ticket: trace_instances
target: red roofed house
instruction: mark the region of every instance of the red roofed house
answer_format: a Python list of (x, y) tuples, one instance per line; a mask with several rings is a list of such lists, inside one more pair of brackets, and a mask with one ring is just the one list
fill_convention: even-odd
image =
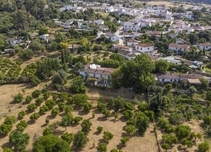
[(170, 43), (169, 46), (169, 50), (171, 50), (177, 53), (178, 54), (182, 54), (190, 48), (190, 46), (186, 44), (182, 44)]
[(211, 50), (211, 44), (207, 43), (209, 44), (204, 43), (200, 43), (202, 44), (199, 44), (199, 49), (202, 50), (208, 51)]
[(150, 53), (154, 51), (154, 46), (150, 44), (144, 43), (138, 43), (140, 44), (135, 44), (135, 50), (140, 52), (143, 53)]
[(79, 71), (79, 74), (83, 76), (84, 79), (91, 78), (96, 78), (98, 83), (99, 82), (100, 82), (107, 86), (107, 84), (108, 86), (110, 82), (109, 81), (111, 77), (112, 72), (116, 69), (110, 68), (103, 68), (99, 65), (93, 64), (90, 65), (86, 65), (84, 69)]

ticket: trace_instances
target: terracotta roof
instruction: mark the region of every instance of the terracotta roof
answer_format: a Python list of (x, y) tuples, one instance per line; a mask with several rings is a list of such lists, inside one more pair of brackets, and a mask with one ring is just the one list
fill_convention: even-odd
[(172, 73), (168, 73), (163, 75), (158, 76), (159, 79), (179, 79), (179, 75), (177, 74)]
[(200, 43), (199, 46), (211, 46), (210, 42), (209, 44), (207, 43), (206, 43)]
[(136, 44), (136, 46), (147, 47), (153, 47), (153, 45), (145, 43), (138, 43), (140, 44)]
[(186, 49), (190, 46), (186, 44), (181, 44), (171, 43), (170, 42), (169, 47), (182, 48)]
[(127, 55), (129, 57), (136, 57), (136, 54), (132, 53)]
[(180, 77), (182, 79), (199, 79), (203, 78), (203, 76), (198, 74), (181, 74)]
[(89, 67), (89, 68), (82, 70), (86, 73), (91, 73), (98, 74), (107, 75), (111, 75), (111, 73), (116, 69), (110, 68), (100, 68), (102, 67), (95, 69), (93, 69)]
[(129, 54), (131, 52), (124, 50), (120, 50), (119, 49), (118, 54), (125, 55)]

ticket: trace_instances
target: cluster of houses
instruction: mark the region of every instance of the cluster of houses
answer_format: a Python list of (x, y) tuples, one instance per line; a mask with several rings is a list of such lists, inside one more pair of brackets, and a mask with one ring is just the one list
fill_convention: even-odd
[[(86, 80), (90, 78), (94, 79), (94, 84), (97, 85), (99, 84), (105, 86), (110, 86), (111, 82), (111, 76), (112, 72), (116, 69), (112, 68), (103, 68), (99, 65), (93, 64), (87, 64), (84, 69), (79, 71), (79, 74), (83, 76), (84, 80)], [(167, 74), (159, 75), (155, 75), (155, 81), (156, 79), (158, 83), (178, 83), (179, 81), (183, 81), (190, 84), (201, 84), (200, 78), (201, 80), (203, 77), (202, 75), (193, 73), (183, 74), (169, 73), (165, 73)]]

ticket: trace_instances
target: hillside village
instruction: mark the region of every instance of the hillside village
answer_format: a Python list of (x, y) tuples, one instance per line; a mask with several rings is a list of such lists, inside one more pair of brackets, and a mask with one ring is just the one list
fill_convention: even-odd
[(190, 152), (194, 151), (207, 152), (211, 149), (211, 52), (211, 9), (209, 5), (187, 2), (164, 2), (120, 1), (98, 1), (36, 0), (32, 1), (28, 0), (1, 0), (0, 5), (0, 94), (1, 99), (0, 108), (0, 144), (3, 152), (29, 151), (36, 152), (44, 151), (49, 152), (68, 152), (72, 151), (93, 152), (146, 152), (181, 151)]

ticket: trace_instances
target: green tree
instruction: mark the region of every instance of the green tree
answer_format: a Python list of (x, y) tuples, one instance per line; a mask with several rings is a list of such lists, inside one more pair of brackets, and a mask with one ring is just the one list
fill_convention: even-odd
[(28, 95), (30, 96), (26, 96), (25, 101), (26, 103), (30, 103), (33, 99), (32, 96)]
[(18, 94), (14, 96), (14, 102), (19, 103), (21, 103), (22, 102), (24, 98), (23, 99), (23, 94), (19, 93)]
[(99, 144), (96, 148), (98, 152), (107, 152), (107, 144), (105, 143), (99, 143)]
[(78, 76), (74, 78), (70, 87), (70, 91), (73, 93), (84, 93), (85, 92), (85, 88), (83, 80), (81, 76)]
[(16, 126), (17, 130), (22, 131), (28, 126), (27, 122), (25, 120), (21, 120)]
[(0, 134), (7, 134), (11, 131), (13, 126), (11, 124), (7, 124), (3, 123), (2, 125), (1, 123), (0, 130)]
[(73, 139), (73, 134), (71, 133), (66, 132), (61, 135), (61, 139), (62, 139), (68, 142), (69, 144), (72, 143)]
[(52, 132), (51, 128), (47, 127), (43, 130), (43, 136), (50, 135), (48, 134), (53, 134), (53, 130)]
[(74, 135), (73, 146), (73, 148), (78, 149), (83, 148), (89, 140), (84, 133), (85, 132), (79, 131)]
[(189, 41), (191, 45), (195, 45), (199, 42), (199, 38), (196, 33), (190, 33), (188, 36)]
[(210, 144), (206, 141), (198, 145), (198, 148), (199, 152), (208, 152), (210, 148)]
[(28, 133), (23, 133), (17, 130), (16, 130), (12, 132), (11, 132), (9, 136), (9, 140), (14, 146), (15, 151), (21, 151), (25, 149), (29, 142), (30, 137)]
[(190, 136), (191, 134), (191, 130), (189, 126), (180, 125), (176, 127), (175, 131), (176, 137), (180, 140), (184, 138), (186, 138)]
[(55, 116), (54, 117), (58, 115), (59, 113), (60, 112), (58, 107), (54, 108), (53, 108), (51, 112), (51, 115)]
[(30, 120), (34, 121), (38, 119), (40, 117), (39, 113), (34, 113), (30, 116)]
[(68, 113), (66, 115), (62, 117), (61, 126), (65, 127), (65, 131), (68, 125), (69, 127), (73, 122), (74, 118), (73, 118), (72, 114)]
[(103, 131), (103, 127), (99, 126), (97, 127), (97, 131), (99, 134)]
[(160, 73), (166, 73), (169, 68), (169, 63), (165, 60), (159, 60), (155, 61), (155, 72)]
[(10, 115), (12, 116), (7, 116), (4, 121), (5, 124), (10, 125), (14, 124), (17, 120), (16, 116)]
[[(136, 92), (141, 93), (146, 92), (150, 86), (154, 84), (155, 82), (154, 76), (152, 74), (155, 68), (155, 66), (150, 57), (146, 54), (143, 54), (136, 56), (135, 60), (131, 60), (123, 64), (122, 65), (120, 68), (121, 72), (120, 83), (125, 87), (133, 87), (133, 88)], [(140, 68), (141, 67), (143, 68)]]
[(126, 145), (126, 142), (128, 142), (130, 138), (131, 137), (124, 137), (121, 139), (121, 143), (124, 145)]
[(60, 152), (70, 152), (70, 145), (65, 141), (54, 135), (50, 134), (49, 135), (43, 136), (39, 138), (35, 142), (33, 145), (33, 147), (32, 152), (38, 152), (42, 151), (49, 152), (55, 151)]
[(123, 127), (123, 130), (127, 132), (127, 134), (129, 134), (130, 135), (136, 131), (136, 127), (133, 125), (127, 125)]
[(23, 110), (18, 113), (18, 118), (22, 119), (26, 114), (27, 113)]
[(10, 148), (5, 148), (4, 147), (3, 152), (12, 152), (14, 151)]
[(28, 111), (33, 112), (34, 112), (37, 107), (34, 103), (27, 106)]
[(113, 134), (107, 131), (104, 131), (103, 135), (103, 139), (107, 141), (111, 140), (113, 138)]
[(85, 120), (81, 123), (82, 131), (83, 132), (87, 135), (91, 130), (92, 123), (88, 120)]
[(138, 112), (136, 115), (136, 125), (140, 134), (140, 135), (144, 135), (145, 132), (150, 122), (148, 117), (143, 113), (142, 112)]

